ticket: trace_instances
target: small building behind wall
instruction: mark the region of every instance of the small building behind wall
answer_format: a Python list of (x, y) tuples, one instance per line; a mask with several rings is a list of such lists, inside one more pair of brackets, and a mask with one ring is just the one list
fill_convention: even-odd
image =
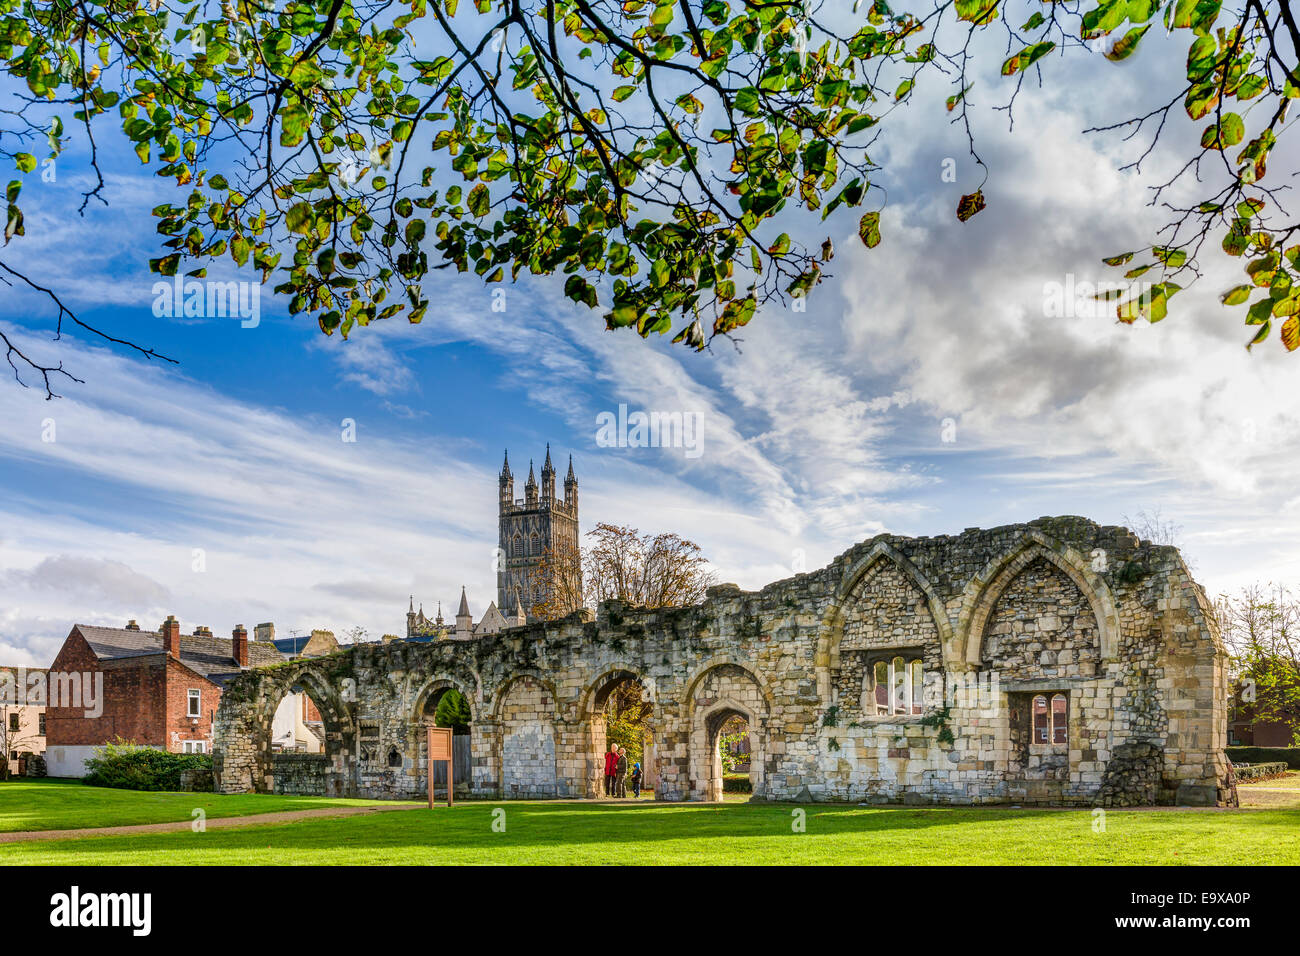
[(0, 759), (5, 761), (6, 771), (10, 776), (30, 773), (30, 761), (34, 758), (42, 758), (46, 749), (46, 710), (48, 674), (45, 668), (18, 667), (0, 667)]
[[(1063, 517), (931, 539), (880, 535), (845, 552), (827, 567), (747, 593), (731, 584), (713, 588), (698, 607), (644, 610), (612, 603), (556, 621), (509, 629), (481, 640), (363, 644), (329, 657), (243, 673), (228, 684), (216, 726), (218, 786), (227, 792), (276, 789), (297, 791), (415, 799), (425, 792), (424, 706), (432, 687), (456, 687), (472, 705), (470, 794), (494, 798), (598, 796), (603, 689), (614, 679), (637, 679), (651, 702), (655, 796), (662, 800), (708, 800), (722, 793), (718, 738), (728, 719), (744, 718), (751, 750), (750, 775), (755, 799), (940, 804), (1124, 805), (1221, 803), (1225, 783), (1226, 657), (1204, 594), (1191, 578), (1176, 549), (1141, 541), (1126, 529)], [(269, 729), (280, 698), (295, 685), (307, 686), (322, 709), (327, 754), (306, 769), (273, 759)]]

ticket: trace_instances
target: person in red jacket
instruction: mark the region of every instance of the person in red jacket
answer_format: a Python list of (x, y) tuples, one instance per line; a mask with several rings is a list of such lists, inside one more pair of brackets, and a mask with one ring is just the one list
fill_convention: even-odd
[(617, 771), (619, 756), (616, 746), (611, 745), (605, 756), (605, 796), (614, 796), (616, 792)]

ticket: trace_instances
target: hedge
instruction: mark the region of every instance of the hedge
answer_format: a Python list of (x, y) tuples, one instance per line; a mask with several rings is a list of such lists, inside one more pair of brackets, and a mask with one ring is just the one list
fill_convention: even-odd
[(1287, 763), (1278, 761), (1258, 763), (1235, 767), (1234, 770), (1238, 781), (1255, 781), (1284, 776), (1288, 770)]
[(83, 782), (95, 786), (146, 791), (181, 791), (181, 774), (188, 770), (206, 772), (210, 777), (212, 769), (212, 757), (206, 754), (178, 754), (136, 745), (119, 739), (96, 750), (95, 756), (86, 760), (87, 775)]
[(1300, 770), (1300, 747), (1246, 747), (1228, 747), (1225, 751), (1234, 764), (1241, 763), (1256, 763), (1280, 761), (1285, 762), (1290, 769)]
[(748, 774), (729, 773), (724, 775), (723, 788), (724, 792), (733, 793), (752, 793), (752, 783)]

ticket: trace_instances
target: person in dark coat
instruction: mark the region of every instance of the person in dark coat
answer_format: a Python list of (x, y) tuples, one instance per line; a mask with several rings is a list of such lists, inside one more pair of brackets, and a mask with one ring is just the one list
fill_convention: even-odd
[(616, 796), (616, 785), (618, 761), (617, 745), (611, 745), (605, 756), (605, 796)]
[(643, 777), (643, 773), (640, 761), (633, 763), (632, 773), (631, 775), (634, 798), (639, 798), (640, 791)]
[(617, 784), (617, 791), (616, 795), (621, 798), (626, 798), (626, 780), (628, 768), (628, 764), (625, 747), (618, 747), (618, 757), (616, 766)]

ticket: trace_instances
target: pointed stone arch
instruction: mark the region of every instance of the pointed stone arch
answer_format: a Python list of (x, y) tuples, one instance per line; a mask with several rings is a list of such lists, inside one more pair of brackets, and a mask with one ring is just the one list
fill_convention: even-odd
[[(560, 701), (554, 683), (539, 671), (531, 668), (517, 672), (501, 684), (494, 697), (492, 713), (495, 764), (499, 771), (499, 790), (504, 798), (549, 798), (573, 795), (570, 791), (572, 784), (568, 774), (562, 775), (558, 761), (564, 749), (566, 738)], [(541, 694), (541, 701), (529, 700), (533, 694)]]
[(1102, 661), (1116, 660), (1119, 647), (1120, 625), (1113, 594), (1103, 577), (1092, 570), (1086, 556), (1033, 527), (1024, 533), (1011, 548), (992, 560), (968, 582), (962, 596), (957, 633), (963, 662), (969, 666), (979, 666), (982, 662), (984, 631), (997, 600), (1018, 574), (1034, 561), (1044, 559), (1069, 578), (1088, 601), (1098, 628)]
[[(720, 762), (716, 749), (719, 730), (726, 714), (737, 714), (744, 717), (749, 727), (751, 750), (751, 776), (754, 799), (763, 799), (766, 794), (769, 755), (768, 724), (774, 705), (772, 691), (755, 666), (726, 654), (713, 658), (697, 669), (685, 686), (682, 710), (686, 718), (688, 763), (689, 767), (686, 798), (693, 800), (721, 800), (723, 790)], [(723, 677), (723, 686), (718, 697), (700, 705), (696, 703), (696, 693), (702, 683), (723, 668), (735, 668), (741, 675)]]
[(924, 598), (937, 632), (945, 667), (961, 666), (961, 652), (944, 604), (931, 582), (910, 560), (887, 541), (879, 540), (844, 573), (834, 599), (823, 616), (815, 662), (819, 696), (826, 701), (831, 697), (831, 674), (840, 668), (839, 651), (847, 603), (857, 586), (870, 571), (882, 562), (889, 562), (920, 591)]
[(766, 708), (771, 708), (775, 699), (772, 690), (753, 663), (729, 654), (713, 656), (698, 667), (684, 684), (683, 711), (688, 717), (695, 715), (694, 692), (702, 680), (713, 670), (722, 665), (733, 665), (745, 671), (758, 687), (764, 699)]
[[(618, 686), (626, 681), (635, 681), (641, 685), (651, 704), (651, 712), (644, 729), (653, 734), (654, 727), (661, 723), (661, 709), (655, 683), (634, 661), (607, 666), (594, 678), (588, 682), (579, 700), (576, 714), (579, 736), (585, 743), (585, 758), (582, 763), (584, 795), (592, 799), (604, 796), (604, 755), (608, 744), (604, 708), (609, 695)], [(647, 767), (654, 746), (650, 746), (648, 753), (643, 755), (643, 769)]]
[(411, 682), (417, 688), (409, 697), (408, 718), (414, 724), (420, 723), (425, 705), (430, 695), (442, 690), (455, 689), (470, 702), (472, 710), (476, 715), (484, 709), (484, 704), (481, 680), (476, 672), (440, 668), (431, 673), (421, 674), (419, 683)]

